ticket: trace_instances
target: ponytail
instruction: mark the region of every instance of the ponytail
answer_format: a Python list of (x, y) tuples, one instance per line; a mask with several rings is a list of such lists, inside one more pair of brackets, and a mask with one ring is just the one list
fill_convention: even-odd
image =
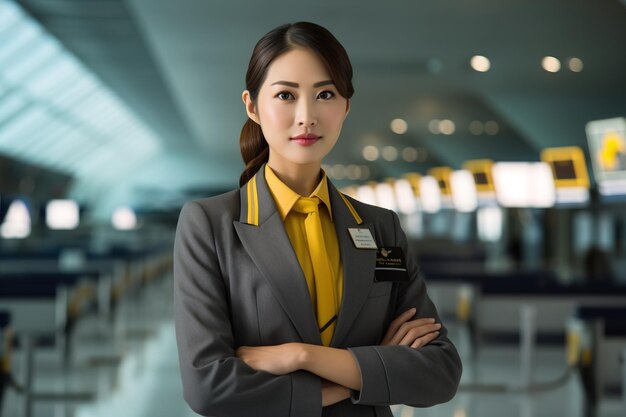
[(242, 157), (244, 161), (245, 167), (240, 177), (240, 187), (245, 184), (253, 177), (263, 164), (267, 162), (269, 157), (269, 148), (263, 134), (260, 126), (252, 120), (248, 119), (243, 126), (240, 135), (240, 149)]

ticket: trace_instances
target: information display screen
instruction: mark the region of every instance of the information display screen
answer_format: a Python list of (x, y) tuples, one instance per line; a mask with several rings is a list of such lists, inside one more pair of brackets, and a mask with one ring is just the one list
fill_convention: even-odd
[(571, 160), (556, 160), (558, 161), (553, 161), (552, 166), (555, 176), (556, 180), (572, 180), (577, 178), (576, 171), (574, 167), (574, 162)]
[(473, 174), (475, 182), (478, 185), (485, 185), (489, 184), (489, 180), (487, 174), (484, 172), (474, 172)]
[(590, 155), (591, 157), (592, 165), (600, 194), (605, 195), (626, 195), (626, 118), (615, 118), (604, 120), (595, 121), (587, 123), (586, 130)]
[(471, 160), (467, 161), (463, 164), (463, 168), (471, 172), (474, 178), (474, 181), (476, 185), (476, 190), (480, 193), (491, 193), (495, 192), (492, 172), (493, 164), (494, 164), (492, 160), (482, 159), (484, 160)]
[(452, 173), (452, 169), (448, 167), (434, 167), (429, 170), (428, 174), (436, 179), (442, 195), (445, 196), (451, 196), (450, 177)]
[(580, 147), (573, 146), (567, 147), (546, 148), (541, 153), (541, 160), (549, 165), (552, 171), (555, 188), (580, 188), (589, 189), (589, 181), (584, 152)]

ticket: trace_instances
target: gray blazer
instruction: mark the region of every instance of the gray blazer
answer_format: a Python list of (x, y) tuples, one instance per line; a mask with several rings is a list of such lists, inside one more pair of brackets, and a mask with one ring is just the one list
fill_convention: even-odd
[(347, 228), (369, 228), (379, 247), (401, 247), (406, 255), (410, 253), (396, 214), (388, 210), (364, 204), (341, 195), (329, 181), (329, 191), (344, 273), (344, 296), (331, 346), (348, 349), (353, 354), (362, 374), (362, 389), (349, 399), (328, 407), (321, 407), (321, 382), (318, 376), (304, 371), (278, 376), (252, 369), (233, 354), (239, 346), (275, 345), (290, 342), (322, 344), (304, 276), (266, 182), (262, 167), (254, 180), (239, 189), (214, 197), (186, 203), (181, 212), (177, 228), (174, 253), (174, 298), (176, 334), (185, 400), (195, 412), (205, 416), (228, 417), (247, 417), (392, 416), (389, 404), (402, 404), (424, 407), (448, 401), (455, 395), (461, 374), (461, 361), (443, 326), (438, 339), (419, 349), (402, 346), (380, 346), (381, 339), (393, 318), (412, 307), (417, 307), (416, 317), (439, 317), (429, 297), (413, 256), (407, 256), (408, 282), (379, 282), (374, 280), (376, 251), (355, 248)]

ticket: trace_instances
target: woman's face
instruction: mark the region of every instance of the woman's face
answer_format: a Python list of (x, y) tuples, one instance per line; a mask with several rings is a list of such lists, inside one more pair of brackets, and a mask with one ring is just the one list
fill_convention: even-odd
[(260, 125), (270, 148), (269, 165), (275, 169), (294, 169), (298, 165), (321, 164), (322, 160), (334, 146), (338, 138), (349, 109), (349, 100), (341, 96), (338, 92), (321, 60), (308, 49), (298, 48), (281, 55), (271, 63), (259, 92), (256, 103), (253, 103), (247, 90), (242, 93), (248, 115), (251, 119)]

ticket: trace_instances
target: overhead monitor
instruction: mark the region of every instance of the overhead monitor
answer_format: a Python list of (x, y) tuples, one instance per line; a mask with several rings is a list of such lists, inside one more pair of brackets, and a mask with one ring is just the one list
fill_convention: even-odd
[(475, 179), (471, 172), (467, 170), (458, 170), (453, 172), (450, 179), (452, 192), (452, 201), (457, 211), (462, 212), (472, 212), (477, 209), (478, 201), (475, 183)]
[(589, 179), (583, 150), (579, 147), (574, 146), (572, 147), (566, 147), (546, 148), (541, 153), (541, 160), (549, 164), (553, 174), (555, 187), (559, 188), (564, 187), (580, 187), (589, 188)]
[(0, 237), (7, 239), (20, 239), (27, 238), (31, 232), (31, 217), (29, 209), (26, 202), (21, 199), (15, 199), (9, 206), (5, 216), (0, 226)]
[(120, 230), (134, 230), (137, 226), (137, 219), (136, 214), (132, 208), (125, 206), (116, 208), (114, 212), (111, 219), (112, 224), (115, 229)]
[(615, 118), (589, 122), (586, 126), (586, 131), (590, 155), (599, 193), (606, 196), (617, 195), (626, 195), (626, 118)]
[(76, 229), (79, 224), (79, 208), (76, 201), (63, 199), (56, 200), (51, 200), (46, 207), (46, 224), (50, 229), (61, 230), (67, 230)]
[(401, 176), (407, 180), (408, 180), (409, 184), (410, 184), (413, 191), (415, 197), (419, 197), (420, 195), (420, 190), (419, 185), (421, 177), (421, 174), (413, 172), (409, 172), (411, 173), (406, 173)]
[(451, 196), (450, 178), (453, 170), (449, 167), (434, 167), (429, 170), (428, 174), (436, 179), (441, 192), (442, 196)]
[(493, 161), (486, 159), (480, 160), (471, 160), (467, 161), (463, 164), (463, 168), (468, 171), (473, 175), (476, 186), (476, 191), (479, 193), (492, 193), (495, 191), (492, 174)]
[(397, 211), (396, 203), (396, 199), (394, 191), (394, 187), (393, 187), (389, 181), (385, 182), (378, 183), (374, 186), (374, 190), (376, 201), (376, 205), (393, 211)]
[(557, 203), (562, 204), (569, 204), (586, 203), (589, 199), (589, 179), (583, 150), (579, 147), (574, 146), (572, 147), (566, 147), (546, 148), (541, 153), (541, 160), (550, 166), (553, 176), (556, 193)]
[(401, 213), (409, 215), (413, 213), (417, 208), (417, 200), (412, 187), (408, 179), (404, 178), (400, 178), (393, 182), (394, 191), (396, 199), (396, 204), (398, 209)]
[(423, 211), (430, 213), (437, 213), (441, 208), (442, 204), (441, 191), (437, 181), (438, 180), (431, 176), (421, 176), (419, 185), (420, 191), (420, 200)]
[(555, 189), (553, 180), (551, 170), (548, 164), (541, 162), (532, 163), (524, 162), (500, 162), (493, 165), (493, 176), (497, 200), (500, 205), (504, 207), (552, 207), (556, 201)]
[(440, 196), (441, 208), (450, 209), (454, 208), (452, 197), (451, 177), (453, 170), (449, 167), (443, 166), (441, 167), (435, 167), (428, 170), (428, 175), (436, 180), (438, 187), (440, 191)]
[(369, 184), (362, 185), (357, 188), (357, 200), (358, 200), (367, 204), (375, 205), (377, 204), (376, 199), (376, 194), (373, 186), (370, 182)]

